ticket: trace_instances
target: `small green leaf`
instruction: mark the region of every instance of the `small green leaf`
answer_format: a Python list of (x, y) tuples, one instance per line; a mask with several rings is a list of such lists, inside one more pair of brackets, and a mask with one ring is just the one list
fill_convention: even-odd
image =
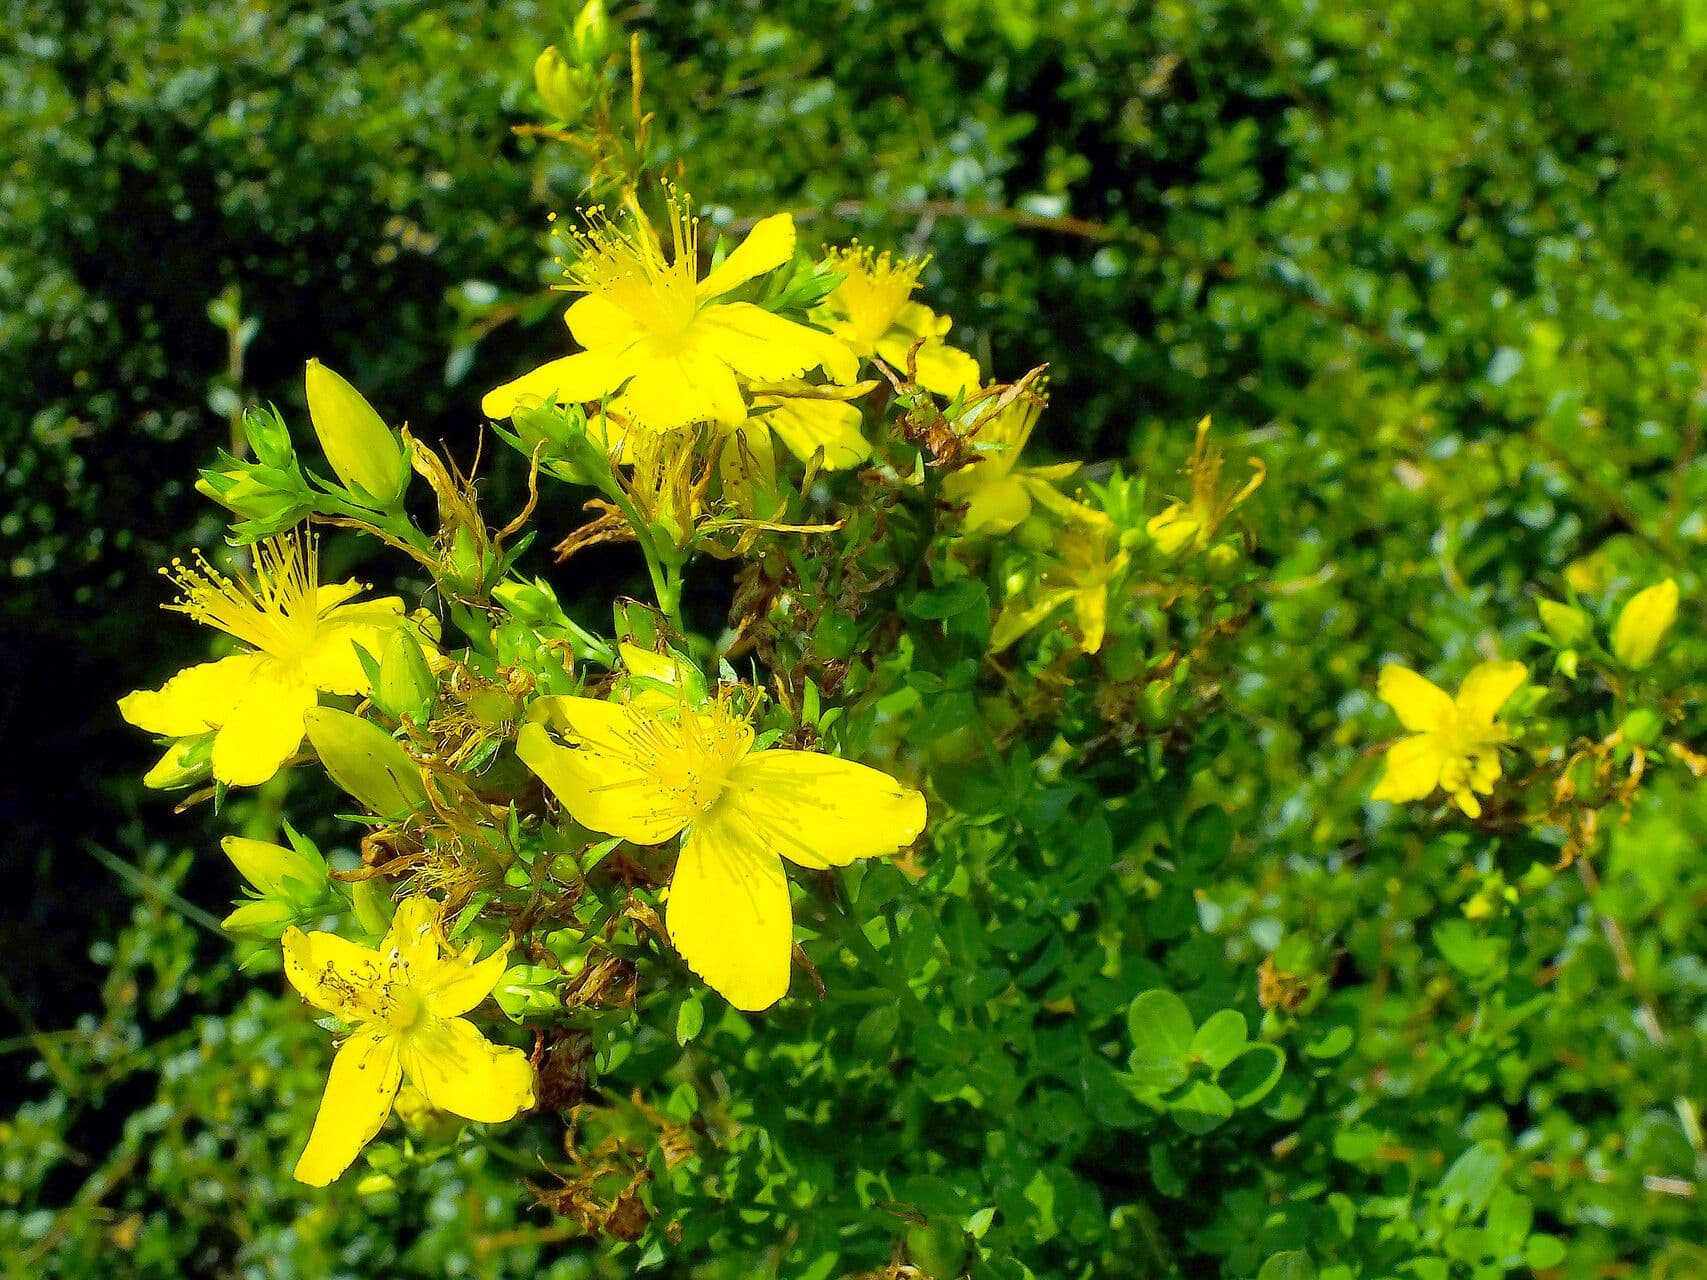
[(703, 1002), (697, 994), (690, 994), (684, 998), (677, 1011), (675, 1033), (678, 1044), (685, 1045), (697, 1037), (703, 1026), (705, 1016)]
[(1241, 1109), (1256, 1106), (1279, 1082), (1284, 1070), (1285, 1054), (1279, 1047), (1269, 1043), (1250, 1043), (1233, 1064), (1218, 1077), (1220, 1085), (1226, 1089), (1236, 1105)]
[(1243, 1014), (1236, 1010), (1223, 1009), (1210, 1016), (1197, 1030), (1190, 1043), (1190, 1054), (1205, 1063), (1212, 1071), (1219, 1072), (1239, 1057), (1247, 1042), (1247, 1025)]
[(1189, 1010), (1178, 996), (1166, 990), (1152, 990), (1140, 994), (1128, 1008), (1128, 1024), (1134, 1045), (1129, 1064), (1133, 1074), (1141, 1083), (1158, 1088), (1170, 1088), (1185, 1081), (1194, 1027)]
[(1316, 1269), (1308, 1254), (1302, 1251), (1287, 1251), (1272, 1255), (1265, 1261), (1258, 1274), (1257, 1280), (1314, 1280), (1317, 1274)]
[(1209, 1133), (1231, 1117), (1235, 1109), (1233, 1101), (1221, 1087), (1200, 1079), (1191, 1085), (1182, 1096), (1169, 1102), (1170, 1113), (1177, 1125), (1188, 1133), (1199, 1136)]

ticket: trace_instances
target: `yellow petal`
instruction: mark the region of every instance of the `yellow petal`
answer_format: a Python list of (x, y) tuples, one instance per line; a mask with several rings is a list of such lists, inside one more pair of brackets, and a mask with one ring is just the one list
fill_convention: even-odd
[(1372, 799), (1399, 802), (1424, 798), (1432, 792), (1439, 781), (1447, 758), (1437, 738), (1428, 733), (1399, 740), (1387, 753), (1385, 774), (1371, 795)]
[(721, 296), (756, 276), (776, 268), (789, 260), (794, 252), (796, 233), (792, 213), (773, 214), (760, 220), (737, 247), (697, 285), (697, 298), (702, 302)]
[(1381, 670), (1378, 682), (1378, 695), (1391, 705), (1405, 729), (1420, 733), (1436, 729), (1449, 722), (1455, 712), (1452, 698), (1431, 682), (1413, 671), (1395, 664), (1386, 664)]
[(581, 742), (574, 748), (557, 745), (538, 722), (523, 726), (518, 736), (516, 754), (543, 781), (574, 819), (589, 829), (650, 845), (669, 839), (683, 828), (692, 815), (661, 801), (660, 789), (632, 758), (635, 723), (623, 708), (585, 698), (553, 699)]
[(842, 367), (847, 362), (841, 357), (846, 345), (835, 337), (770, 313), (750, 303), (718, 304), (705, 309), (694, 322), (690, 340), (745, 377), (761, 382), (793, 378), (819, 365)]
[(509, 948), (507, 944), (499, 947), (483, 960), (472, 962), (472, 946), (464, 955), (447, 957), (417, 980), (419, 986), (426, 992), (429, 1011), (439, 1017), (450, 1018), (466, 1013), (477, 1006), (495, 988), (507, 967)]
[(262, 654), (241, 654), (187, 668), (168, 681), (159, 691), (137, 691), (119, 701), (119, 710), (126, 721), (148, 732), (170, 737), (195, 737), (223, 724), (249, 688), (257, 665), (264, 660)]
[(601, 294), (592, 293), (583, 296), (568, 308), (565, 319), (575, 340), (584, 348), (627, 346), (644, 335), (629, 314)]
[(290, 983), (304, 999), (317, 1008), (350, 1021), (360, 1021), (372, 1012), (372, 1002), (365, 994), (388, 980), (390, 966), (379, 951), (353, 943), (335, 934), (318, 931), (306, 933), (293, 927), (285, 932), (281, 939), (285, 973)]
[(482, 402), (482, 411), (490, 418), (506, 418), (518, 408), (550, 402), (560, 404), (600, 399), (616, 390), (635, 370), (635, 347), (609, 348), (583, 352), (549, 362), (515, 380), (487, 393)]
[[(1030, 515), (1033, 503), (1024, 479), (1008, 475), (1000, 475), (983, 484), (969, 487), (963, 529), (966, 534), (1000, 534), (1010, 531)], [(977, 463), (973, 469), (991, 465), (987, 463)]]
[(402, 1037), (401, 1059), (404, 1072), (434, 1107), (478, 1122), (495, 1123), (506, 1121), (533, 1103), (533, 1071), (526, 1054), (515, 1048), (491, 1044), (467, 1019), (430, 1017)]
[[(622, 402), (641, 424), (656, 432), (670, 431), (702, 420), (736, 425), (746, 418), (746, 405), (730, 367), (698, 344), (696, 328), (695, 343), (672, 354), (653, 353), (629, 381)], [(657, 344), (641, 343), (638, 348), (648, 348)]]
[(377, 663), (391, 637), (405, 621), (402, 601), (394, 596), (357, 605), (335, 609), (321, 620), (316, 637), (304, 657), (304, 676), (318, 689), (348, 695), (370, 693), (368, 677), (357, 653), (358, 646), (366, 650)]
[(1457, 712), (1467, 720), (1481, 724), (1490, 724), (1502, 706), (1527, 679), (1527, 669), (1521, 662), (1484, 662), (1471, 671), (1462, 684), (1456, 699)]
[(1076, 592), (1074, 597), (1076, 621), (1080, 630), (1082, 647), (1085, 653), (1094, 654), (1099, 651), (1105, 636), (1107, 612), (1107, 588), (1101, 585)]
[(289, 677), (271, 663), (257, 672), (251, 684), (215, 737), (212, 755), (213, 776), (230, 785), (252, 786), (267, 781), (300, 745), (304, 735), (304, 715), (317, 702), (316, 690), (304, 680)]
[(1012, 600), (1005, 604), (993, 624), (989, 644), (992, 653), (1000, 653), (1072, 599), (1074, 594), (1069, 588), (1045, 592), (1035, 601), (1028, 604), (1020, 600)]
[(411, 969), (411, 983), (438, 966), (441, 954), (439, 936), (440, 904), (423, 894), (416, 894), (399, 902), (379, 951), (388, 958), (394, 955)]
[(294, 1178), (310, 1185), (325, 1186), (339, 1177), (349, 1166), (359, 1152), (378, 1133), (388, 1115), (401, 1077), (396, 1039), (374, 1028), (364, 1028), (345, 1041), (335, 1056), (323, 1098), (307, 1145), (296, 1165)]
[(756, 403), (771, 406), (759, 420), (774, 433), (797, 458), (807, 462), (822, 447), (824, 468), (830, 471), (858, 466), (870, 456), (870, 446), (861, 432), (862, 414), (853, 406), (839, 401), (801, 398), (766, 398)]
[(792, 946), (792, 921), (788, 887), (780, 859), (754, 840), (747, 828), (715, 809), (691, 828), (671, 881), (666, 910), (666, 926), (672, 942), (690, 968), (735, 1007), (752, 1012), (770, 1007), (788, 992)]
[(846, 864), (856, 859), (890, 854), (912, 843), (924, 828), (926, 813), (923, 795), (876, 769), (822, 753), (790, 750), (773, 750), (748, 755), (736, 763), (730, 774), (729, 790), (719, 807), (732, 806), (741, 816), (751, 838), (801, 866), (817, 868)]

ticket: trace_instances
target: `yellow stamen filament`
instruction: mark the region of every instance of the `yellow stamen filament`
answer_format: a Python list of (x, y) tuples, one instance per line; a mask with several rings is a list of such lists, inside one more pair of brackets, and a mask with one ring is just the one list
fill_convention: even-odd
[(721, 699), (703, 714), (683, 707), (677, 719), (654, 718), (636, 719), (617, 736), (624, 749), (616, 753), (601, 741), (600, 749), (642, 776), (605, 784), (599, 791), (643, 786), (655, 792), (659, 801), (650, 812), (691, 818), (707, 811), (723, 794), (731, 768), (749, 751), (753, 736), (749, 724)]
[(686, 331), (697, 313), (697, 219), (689, 213), (684, 202), (672, 193), (666, 197), (673, 254), (667, 262), (649, 226), (637, 216), (630, 216), (625, 225), (618, 225), (598, 206), (586, 212), (586, 228), (561, 230), (575, 257), (562, 263), (568, 283), (566, 289), (598, 295), (622, 310), (638, 326), (655, 338), (678, 337)]
[(318, 604), (317, 547), (312, 539), (289, 534), (256, 545), (254, 573), (247, 578), (233, 578), (214, 568), (198, 550), (194, 566), (177, 559), (163, 572), (181, 592), (178, 601), (165, 607), (224, 632), (276, 658), (287, 660), (301, 655), (315, 639), (321, 614)]

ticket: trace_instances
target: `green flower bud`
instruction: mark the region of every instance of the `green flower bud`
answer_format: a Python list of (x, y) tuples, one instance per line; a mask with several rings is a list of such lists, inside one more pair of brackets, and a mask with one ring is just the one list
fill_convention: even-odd
[(411, 466), (400, 438), (388, 427), (364, 397), (349, 382), (314, 358), (309, 360), (306, 375), (307, 400), (311, 421), (327, 460), (341, 481), (360, 501), (384, 511), (397, 506), (408, 484)]
[(611, 48), (611, 30), (604, 0), (587, 0), (574, 22), (571, 33), (574, 56), (583, 66), (593, 66), (601, 62)]
[(506, 970), (492, 993), (502, 1011), (513, 1020), (519, 1022), (530, 1016), (545, 1016), (557, 1009), (560, 1003), (557, 989), (564, 976), (548, 966), (517, 965)]
[(389, 896), (387, 882), (376, 877), (356, 881), (351, 887), (352, 906), (358, 925), (370, 935), (381, 936), (388, 931), (393, 912), (393, 904)]
[(1646, 707), (1634, 709), (1626, 716), (1621, 726), (1625, 740), (1635, 746), (1650, 747), (1658, 738), (1664, 725), (1657, 713)]
[(280, 899), (307, 907), (320, 901), (326, 881), (326, 864), (313, 844), (290, 831), (294, 847), (286, 847), (274, 843), (234, 836), (224, 837), (221, 848), (246, 881), (258, 892), (268, 898)]
[(343, 789), (381, 817), (392, 819), (414, 810), (427, 807), (428, 802), (419, 767), (390, 735), (376, 724), (349, 713), (329, 707), (315, 707), (305, 714), (306, 733), (328, 774)]
[(1573, 647), (1585, 643), (1592, 636), (1592, 625), (1587, 615), (1581, 610), (1553, 600), (1543, 598), (1537, 601), (1538, 613), (1543, 626), (1550, 638), (1561, 647)]
[(564, 124), (573, 124), (586, 110), (586, 96), (580, 90), (578, 69), (571, 66), (556, 46), (548, 46), (537, 58), (533, 69), (536, 88), (542, 101), (552, 118)]
[(264, 897), (239, 904), (220, 924), (229, 932), (276, 939), (299, 918), (299, 913), (292, 903), (275, 898)]
[(244, 434), (256, 459), (266, 466), (287, 469), (294, 465), (294, 451), (287, 428), (276, 410), (269, 408), (250, 407), (245, 411), (242, 423)]
[(1188, 506), (1175, 502), (1148, 521), (1145, 527), (1153, 543), (1162, 556), (1172, 558), (1194, 546), (1201, 534), (1201, 524)]
[(210, 733), (196, 737), (175, 740), (169, 745), (161, 758), (144, 776), (144, 785), (155, 790), (176, 790), (207, 781), (211, 776), (211, 753), (214, 734)]
[(428, 663), (421, 642), (404, 626), (393, 632), (380, 659), (379, 679), (372, 692), (373, 701), (389, 715), (400, 721), (406, 718), (418, 725), (427, 723), (437, 691), (437, 681)]
[(1623, 608), (1614, 627), (1612, 646), (1615, 655), (1626, 667), (1639, 670), (1652, 662), (1664, 637), (1675, 621), (1678, 602), (1678, 589), (1674, 580), (1669, 578), (1638, 593)]

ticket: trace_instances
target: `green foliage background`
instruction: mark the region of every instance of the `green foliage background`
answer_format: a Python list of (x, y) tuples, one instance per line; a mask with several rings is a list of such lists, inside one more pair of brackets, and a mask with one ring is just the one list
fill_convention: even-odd
[[(1304, 1275), (1297, 1250), (1330, 1276), (1698, 1275), (1707, 1264), (1699, 1171), (1672, 1100), (1707, 1096), (1702, 788), (1653, 792), (1601, 848), (1602, 909), (1634, 939), (1635, 985), (1621, 976), (1575, 876), (1524, 876), (1558, 853), (1545, 832), (1450, 830), (1365, 802), (1391, 723), (1370, 693), (1383, 659), (1460, 676), (1481, 651), (1516, 652), (1569, 562), (1603, 552), (1613, 597), (1672, 572), (1686, 589), (1678, 668), (1701, 670), (1703, 325), (1707, 11), (1695, 2), (1349, 4), (799, 3), (636, 6), (662, 138), (704, 204), (741, 216), (789, 206), (808, 232), (929, 246), (928, 294), (987, 363), (1010, 375), (1047, 360), (1055, 396), (1040, 433), (1057, 453), (1119, 459), (1166, 491), (1206, 412), (1232, 456), (1261, 455), (1271, 478), (1246, 509), (1270, 583), (1213, 713), (1140, 779), (1118, 758), (1058, 772), (1010, 759), (956, 797), (971, 820), (938, 848), (941, 893), (1002, 834), (1000, 863), (915, 947), (951, 957), (951, 1027), (924, 1034), (887, 1014), (794, 1027), (794, 1056), (740, 1058), (734, 1030), (709, 1026), (753, 1115), (717, 1187), (665, 1179), (658, 1193), (692, 1224), (664, 1274), (823, 1276), (884, 1264), (893, 1237), (931, 1274), (958, 1274), (973, 1214), (982, 1275)], [(118, 727), (113, 700), (200, 655), (190, 628), (155, 624), (158, 562), (219, 530), (188, 482), (225, 436), (234, 393), (300, 414), (302, 360), (320, 353), (425, 437), (472, 441), (478, 392), (559, 349), (561, 331), (529, 301), (546, 275), (545, 210), (573, 204), (580, 177), (562, 154), (507, 131), (536, 115), (527, 67), (568, 16), (544, 5), (15, 4), (0, 89), (0, 353), (2, 628), (16, 678), (1, 708), (15, 757), (0, 785), (8, 837), (5, 1073), (17, 1108), (0, 1125), (0, 1259), (42, 1275), (621, 1275), (639, 1257), (566, 1241), (518, 1187), (544, 1171), (474, 1145), (369, 1195), (309, 1193), (287, 1175), (323, 1080), (324, 1038), (272, 981), (239, 974), (211, 922), (234, 890), (205, 830), (135, 788), (147, 750)], [(1273, 1025), (1288, 1066), (1277, 1092), (1213, 1132), (1143, 1113), (1106, 1078), (1128, 1004), (1148, 988), (1179, 992), (1195, 1021), (1230, 1006), (1258, 1025), (1257, 965), (1267, 956), (1314, 990), (1295, 1019)], [(619, 1076), (692, 1119), (716, 1088), (674, 1078), (675, 1042), (660, 1036)], [(1505, 880), (1526, 885), (1520, 905), (1472, 930), (1461, 904)], [(987, 1018), (977, 984), (998, 970), (1036, 1000)], [(919, 668), (953, 689), (954, 634)], [(1650, 1044), (1632, 991), (1654, 1002), (1671, 1039)], [(1676, 736), (1701, 741), (1700, 697)]]

